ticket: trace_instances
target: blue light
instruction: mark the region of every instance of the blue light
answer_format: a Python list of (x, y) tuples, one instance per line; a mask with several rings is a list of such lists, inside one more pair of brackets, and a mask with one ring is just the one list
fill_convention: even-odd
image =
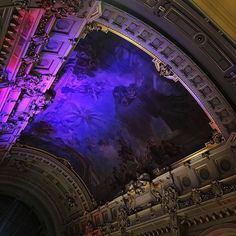
[(141, 50), (115, 35), (98, 32), (93, 32), (80, 42), (64, 67), (63, 75), (55, 88), (56, 96), (53, 103), (43, 112), (38, 115), (34, 121), (27, 127), (22, 136), (22, 141), (30, 145), (39, 147), (71, 161), (74, 168), (96, 194), (98, 199), (104, 200), (104, 196), (108, 197), (122, 188), (122, 186), (136, 176), (136, 172), (149, 171), (157, 167), (169, 164), (184, 156), (202, 147), (209, 138), (211, 133), (207, 117), (194, 100), (180, 84), (159, 77), (151, 58)]

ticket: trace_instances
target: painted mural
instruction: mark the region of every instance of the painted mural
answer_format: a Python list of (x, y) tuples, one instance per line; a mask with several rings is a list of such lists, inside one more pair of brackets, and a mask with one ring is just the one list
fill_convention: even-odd
[(69, 160), (74, 169), (83, 179), (98, 201), (105, 201), (124, 189), (125, 184), (136, 178), (138, 174), (145, 172), (152, 173), (154, 169), (167, 166), (182, 157), (204, 147), (204, 143), (210, 139), (211, 130), (206, 116), (194, 100), (180, 84), (160, 77), (157, 72), (151, 58), (141, 50), (115, 35), (98, 32), (91, 32), (85, 39), (81, 40), (74, 51), (70, 56), (61, 73), (61, 77), (55, 88), (56, 95), (52, 104), (43, 112), (37, 115), (34, 121), (27, 126), (21, 137), (21, 142), (37, 147)]

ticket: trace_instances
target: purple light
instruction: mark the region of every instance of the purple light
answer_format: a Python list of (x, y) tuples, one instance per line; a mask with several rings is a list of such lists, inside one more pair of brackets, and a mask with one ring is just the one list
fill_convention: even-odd
[[(69, 159), (77, 172), (97, 194), (98, 198), (103, 199), (104, 194), (118, 191), (122, 185), (136, 176), (136, 172), (150, 171), (155, 167), (165, 164), (169, 164), (179, 158), (194, 151), (203, 146), (210, 136), (211, 130), (208, 124), (208, 119), (195, 101), (180, 84), (159, 77), (151, 58), (139, 49), (113, 34), (104, 34), (100, 32), (93, 32), (80, 42), (75, 50), (71, 55), (64, 67), (63, 75), (55, 88), (56, 96), (53, 103), (43, 112), (38, 115), (32, 124), (28, 125), (21, 139), (29, 145), (40, 147), (59, 156)], [(101, 188), (105, 192), (98, 192)]]

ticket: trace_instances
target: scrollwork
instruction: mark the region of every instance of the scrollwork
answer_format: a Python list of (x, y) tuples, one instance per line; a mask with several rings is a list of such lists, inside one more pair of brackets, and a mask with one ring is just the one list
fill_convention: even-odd
[(169, 186), (163, 190), (162, 199), (162, 207), (169, 212), (175, 212), (178, 206), (178, 194), (175, 188), (173, 187), (175, 186)]
[(97, 22), (93, 22), (86, 24), (86, 25), (83, 31), (83, 37), (84, 37), (89, 33), (93, 31), (99, 31), (101, 30), (101, 26), (99, 26)]
[(153, 61), (158, 72), (159, 72), (160, 76), (160, 77), (164, 77), (168, 79), (172, 80), (176, 82), (178, 81), (178, 77), (175, 75), (171, 69), (171, 66), (167, 64), (165, 64), (160, 60), (158, 58), (154, 58), (156, 59), (153, 59)]
[(195, 188), (193, 189), (192, 190), (192, 199), (195, 204), (200, 204), (202, 202), (201, 191), (199, 189)]

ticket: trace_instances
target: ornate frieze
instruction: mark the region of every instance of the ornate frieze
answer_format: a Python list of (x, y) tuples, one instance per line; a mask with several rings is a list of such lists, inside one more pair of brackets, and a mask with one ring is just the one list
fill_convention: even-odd
[(178, 194), (175, 187), (173, 186), (169, 186), (163, 190), (162, 199), (161, 203), (163, 208), (169, 212), (175, 212), (177, 210), (178, 204)]
[[(77, 207), (83, 207), (85, 211), (91, 209), (92, 205), (92, 201), (91, 203), (89, 193), (86, 192), (87, 190), (84, 185), (78, 177), (73, 174), (65, 165), (58, 161), (58, 158), (55, 157), (46, 153), (44, 153), (39, 150), (32, 149), (28, 147), (24, 147), (16, 146), (18, 147), (13, 147), (11, 151), (8, 155), (8, 163), (9, 167), (14, 168), (22, 172), (27, 172), (30, 174), (31, 171), (35, 172), (34, 171), (43, 173), (47, 180), (57, 188), (58, 188), (58, 191), (62, 191), (63, 198), (61, 199), (63, 204), (67, 208), (69, 212), (75, 212)], [(64, 186), (62, 187), (59, 183), (60, 181)]]
[[(94, 232), (100, 227), (106, 236), (110, 233), (119, 235), (123, 226), (123, 232), (131, 232), (135, 235), (140, 235), (144, 233), (154, 232), (160, 235), (169, 232), (179, 235), (186, 234), (191, 230), (191, 226), (203, 225), (219, 219), (230, 217), (235, 214), (232, 210), (236, 207), (235, 202), (227, 199), (233, 199), (236, 189), (234, 171), (228, 171), (228, 176), (220, 171), (214, 176), (214, 169), (210, 167), (213, 161), (217, 162), (224, 155), (229, 155), (228, 160), (232, 157), (231, 147), (236, 141), (233, 134), (228, 142), (222, 143), (217, 147), (215, 146), (208, 151), (208, 158), (202, 158), (202, 150), (194, 154), (194, 157), (190, 159), (189, 164), (191, 168), (186, 169), (185, 165), (174, 165), (170, 167), (169, 173), (164, 173), (152, 180), (145, 174), (139, 178), (138, 182), (145, 179), (149, 185), (142, 191), (135, 191), (135, 185), (136, 181), (132, 182), (127, 186), (125, 194), (120, 196), (80, 218), (81, 221), (90, 214), (91, 220), (94, 216), (99, 217), (100, 223), (90, 232)], [(198, 172), (190, 170), (192, 169), (203, 166), (206, 161), (208, 164), (211, 175), (216, 177), (212, 181), (206, 180), (197, 184), (194, 180)], [(189, 170), (190, 186), (185, 189), (177, 182), (180, 178), (179, 173), (186, 175)], [(116, 217), (109, 216), (110, 228), (105, 222), (103, 218), (104, 213), (111, 212), (117, 212)], [(220, 209), (219, 201), (226, 204), (224, 209)], [(202, 209), (209, 209), (209, 211), (199, 211), (199, 206)], [(235, 161), (231, 165), (236, 166)], [(97, 225), (93, 221), (93, 226)], [(140, 223), (143, 226), (140, 228)]]

